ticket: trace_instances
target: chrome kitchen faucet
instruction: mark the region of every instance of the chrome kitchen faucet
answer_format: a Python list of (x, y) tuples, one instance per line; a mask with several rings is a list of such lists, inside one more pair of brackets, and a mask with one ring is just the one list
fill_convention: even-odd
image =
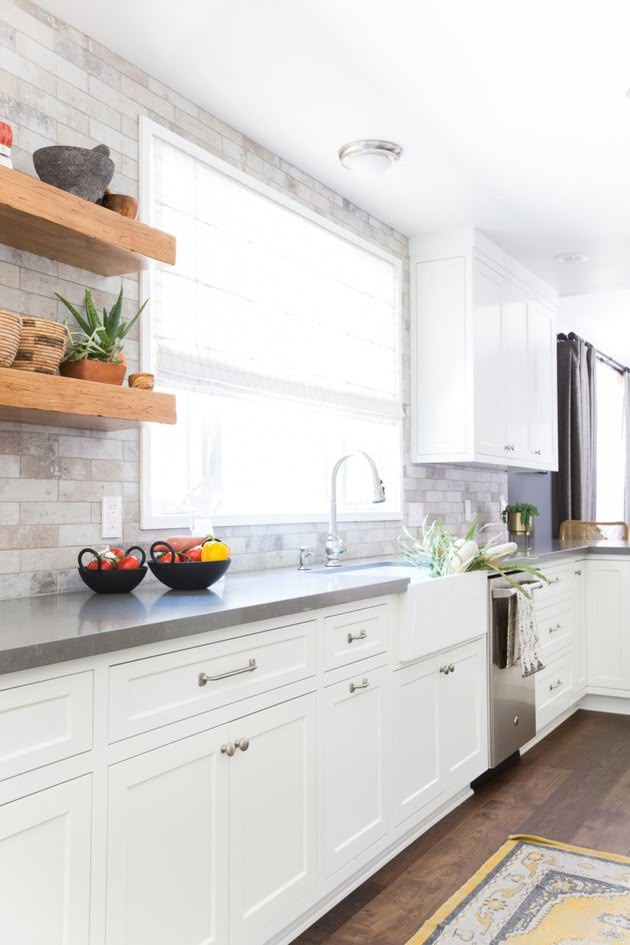
[(384, 502), (386, 498), (385, 489), (373, 458), (367, 453), (363, 451), (359, 451), (342, 456), (336, 463), (332, 469), (331, 480), (330, 507), (328, 535), (324, 548), (326, 557), (326, 567), (340, 567), (340, 556), (347, 551), (347, 547), (337, 532), (337, 474), (344, 462), (352, 456), (363, 456), (370, 466), (372, 472), (374, 487), (374, 497), (372, 501), (376, 504)]

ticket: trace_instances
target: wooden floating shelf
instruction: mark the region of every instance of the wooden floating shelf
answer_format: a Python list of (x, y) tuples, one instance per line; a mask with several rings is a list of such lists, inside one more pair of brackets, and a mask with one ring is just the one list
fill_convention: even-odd
[(173, 395), (92, 382), (2, 368), (0, 372), (0, 420), (107, 431), (132, 429), (144, 422), (176, 424), (176, 401)]
[(123, 275), (147, 269), (151, 259), (170, 264), (175, 264), (176, 252), (175, 237), (128, 218), (14, 170), (0, 166), (0, 243), (105, 276)]

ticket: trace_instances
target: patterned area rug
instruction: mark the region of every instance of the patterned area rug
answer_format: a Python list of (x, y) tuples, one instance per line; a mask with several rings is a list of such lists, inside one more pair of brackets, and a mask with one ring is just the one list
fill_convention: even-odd
[(630, 945), (630, 858), (566, 845), (534, 837), (517, 836), (511, 838), (420, 930), (410, 941), (410, 945), (535, 945)]

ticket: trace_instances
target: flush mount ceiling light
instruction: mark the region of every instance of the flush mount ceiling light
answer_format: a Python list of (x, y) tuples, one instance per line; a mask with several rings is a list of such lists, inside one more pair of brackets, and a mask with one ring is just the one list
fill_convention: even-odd
[(579, 253), (568, 252), (555, 255), (554, 260), (569, 264), (574, 263), (584, 263), (589, 260), (589, 256), (585, 254)]
[(400, 159), (402, 148), (395, 143), (374, 139), (365, 139), (347, 143), (339, 150), (338, 155), (340, 162), (346, 169), (351, 170), (361, 177), (368, 178), (373, 178), (385, 172)]

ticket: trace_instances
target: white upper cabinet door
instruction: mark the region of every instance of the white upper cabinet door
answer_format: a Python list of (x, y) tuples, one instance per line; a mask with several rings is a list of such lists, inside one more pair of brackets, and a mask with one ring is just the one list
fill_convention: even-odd
[(440, 678), (439, 719), (439, 736), (442, 753), (444, 782), (445, 788), (464, 787), (487, 769), (488, 761), (486, 639), (462, 646), (442, 655), (437, 672)]
[(229, 808), (228, 781), (230, 759), (220, 750), (227, 741), (227, 727), (222, 727), (184, 739), (111, 766), (109, 776), (106, 943), (112, 945), (224, 945), (228, 938), (228, 812)]
[[(230, 806), (221, 810), (222, 818), (230, 817), (230, 945), (251, 945), (265, 926), (281, 920), (315, 886), (317, 879), (317, 753), (316, 736), (317, 696), (311, 693), (246, 717), (231, 724), (230, 742), (242, 745), (229, 760), (230, 778)], [(227, 873), (227, 859), (222, 859), (220, 868)], [(179, 945), (184, 945), (181, 939), (171, 939)]]
[(503, 323), (505, 378), (505, 390), (503, 396), (507, 420), (507, 438), (504, 447), (504, 454), (508, 461), (529, 461), (528, 418), (529, 413), (528, 392), (529, 368), (527, 353), (528, 333), (528, 303), (518, 290), (506, 283), (503, 308)]
[(472, 418), (472, 405), (463, 393), (472, 377), (472, 353), (467, 321), (467, 293), (466, 258), (459, 257), (418, 262), (412, 269), (412, 293), (415, 304), (412, 316), (412, 396), (413, 403), (412, 460), (418, 462), (431, 458), (456, 461), (464, 457), (471, 447), (469, 429)]
[(326, 875), (333, 873), (386, 834), (389, 827), (389, 800), (390, 768), (387, 756), (389, 670), (381, 668), (362, 673), (358, 668), (353, 676), (326, 689), (322, 696), (323, 704), (324, 786), (324, 834)]
[(630, 688), (630, 561), (599, 560), (595, 557), (587, 562), (587, 602), (586, 615), (588, 658), (588, 686), (598, 689), (624, 690)]
[(394, 674), (393, 685), (393, 713), (394, 817), (397, 824), (416, 814), (440, 794), (443, 787), (440, 775), (440, 744), (438, 728), (439, 700), (441, 685), (435, 657), (402, 669)]
[(556, 470), (558, 461), (557, 450), (556, 342), (555, 319), (553, 311), (538, 303), (531, 303), (528, 307), (528, 331), (527, 370), (529, 382), (529, 394), (526, 415), (529, 421), (528, 441), (530, 462), (548, 470)]
[(89, 940), (92, 776), (87, 775), (4, 805), (0, 807), (0, 939), (7, 945), (85, 945)]
[(496, 273), (479, 263), (474, 264), (474, 324), (475, 374), (474, 390), (475, 412), (475, 452), (487, 458), (509, 459), (508, 447), (508, 406), (504, 391), (507, 384), (503, 308), (504, 280)]

